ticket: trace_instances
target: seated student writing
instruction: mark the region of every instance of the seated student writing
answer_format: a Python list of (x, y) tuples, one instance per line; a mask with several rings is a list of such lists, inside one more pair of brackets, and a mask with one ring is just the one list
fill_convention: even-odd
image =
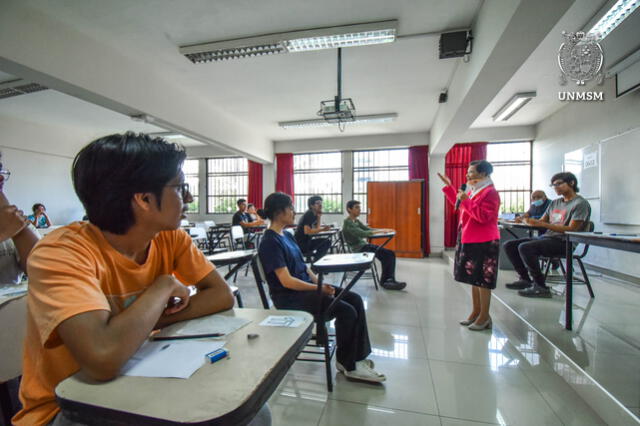
[(299, 220), (295, 233), (295, 239), (304, 254), (314, 254), (312, 261), (314, 262), (323, 257), (328, 252), (331, 247), (331, 241), (327, 238), (312, 237), (321, 232), (329, 230), (330, 226), (321, 224), (323, 201), (322, 197), (318, 196), (312, 196), (308, 198), (307, 203), (309, 208)]
[(406, 282), (395, 281), (395, 273), (396, 257), (393, 251), (376, 245), (367, 243), (366, 238), (377, 233), (385, 233), (393, 230), (387, 229), (373, 229), (363, 224), (358, 218), (361, 213), (361, 203), (356, 200), (350, 200), (346, 206), (349, 217), (344, 219), (342, 231), (345, 241), (353, 252), (374, 252), (382, 265), (382, 273), (380, 281), (382, 286), (387, 289), (394, 290), (400, 290), (406, 287)]
[(4, 186), (10, 175), (9, 171), (3, 168), (2, 162), (0, 162), (0, 284), (17, 284), (21, 282), (26, 267), (28, 256), (35, 244), (38, 242), (39, 236), (35, 229), (31, 226), (21, 210), (18, 209), (15, 205), (11, 205), (4, 192)]
[[(192, 198), (181, 170), (186, 153), (180, 146), (142, 134), (125, 133), (107, 136), (94, 141), (82, 149), (73, 162), (72, 174), (75, 191), (86, 210), (90, 222), (76, 222), (52, 232), (34, 248), (28, 263), (29, 284), (27, 326), (20, 397), (24, 408), (12, 419), (15, 425), (64, 425), (75, 424), (61, 414), (53, 391), (57, 384), (80, 370), (94, 380), (104, 381), (116, 378), (121, 368), (146, 340), (152, 330), (177, 322), (230, 309), (234, 302), (229, 287), (179, 225)], [(188, 285), (195, 285), (198, 293), (191, 297)]]
[(564, 232), (579, 232), (585, 230), (590, 220), (591, 208), (587, 200), (580, 196), (577, 179), (571, 172), (562, 172), (554, 175), (551, 180), (551, 185), (560, 197), (552, 201), (541, 219), (528, 218), (524, 220), (526, 224), (547, 229), (545, 234), (537, 238), (525, 238), (508, 241), (503, 244), (504, 250), (519, 276), (518, 280), (505, 286), (511, 289), (519, 289), (519, 295), (527, 297), (552, 297), (550, 289), (546, 286), (544, 276), (540, 268), (539, 257), (564, 257), (566, 248)]
[(49, 228), (52, 224), (46, 212), (46, 209), (44, 205), (40, 203), (35, 203), (32, 207), (33, 214), (28, 216), (28, 220), (37, 228)]
[[(272, 193), (265, 199), (264, 210), (260, 211), (261, 216), (270, 220), (271, 225), (265, 232), (259, 250), (259, 258), (263, 266), (273, 303), (279, 309), (303, 310), (313, 314), (317, 314), (318, 304), (317, 286), (318, 278), (306, 265), (299, 247), (289, 232), (283, 231), (287, 226), (294, 223), (295, 213), (291, 198), (285, 193)], [(372, 382), (382, 382), (386, 377), (376, 372), (372, 361), (367, 359), (371, 351), (363, 302), (359, 295), (350, 291), (336, 305), (331, 316), (335, 318), (335, 325), (337, 341), (337, 369), (348, 378)], [(331, 302), (334, 294), (338, 294), (344, 290), (323, 283), (322, 307), (326, 308)]]

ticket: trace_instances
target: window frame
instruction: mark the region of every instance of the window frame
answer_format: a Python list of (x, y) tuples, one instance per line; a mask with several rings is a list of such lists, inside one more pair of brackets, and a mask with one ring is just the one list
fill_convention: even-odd
[(209, 200), (212, 198), (227, 198), (234, 197), (233, 205), (235, 206), (237, 199), (243, 198), (247, 200), (248, 192), (248, 185), (244, 190), (244, 194), (236, 194), (220, 196), (221, 195), (212, 195), (210, 185), (210, 177), (216, 177), (210, 173), (210, 160), (243, 159), (246, 161), (247, 165), (246, 171), (242, 172), (230, 172), (219, 175), (222, 176), (246, 176), (248, 182), (248, 159), (240, 156), (231, 156), (229, 157), (209, 157), (205, 158), (206, 200), (206, 214), (233, 214), (233, 212), (218, 212), (209, 210)]
[[(409, 147), (399, 147), (397, 148), (386, 148), (370, 149), (356, 150), (352, 151), (352, 159), (351, 163), (352, 173), (352, 188), (351, 199), (360, 201), (362, 206), (362, 214), (364, 215), (368, 214), (368, 202), (367, 192), (356, 192), (356, 172), (364, 170), (372, 172), (379, 171), (407, 171), (407, 181), (409, 181), (409, 166), (408, 155)], [(394, 166), (374, 166), (370, 168), (356, 168), (356, 153), (363, 153), (383, 151), (398, 151), (403, 150), (407, 152), (407, 160), (406, 164), (402, 166), (398, 165)], [(367, 198), (358, 197), (358, 195), (363, 195)]]
[[(190, 193), (195, 203), (197, 200), (197, 210), (191, 210), (190, 208), (185, 212), (188, 214), (200, 214), (200, 204), (201, 199), (199, 187), (200, 185), (200, 164), (201, 158), (188, 158), (184, 160), (186, 164), (187, 161), (195, 161), (197, 165), (197, 169), (196, 173), (187, 173), (183, 171), (185, 179), (185, 183), (189, 178), (196, 178), (197, 184), (192, 188), (196, 191), (192, 191), (190, 185)], [(194, 204), (193, 202), (188, 204), (190, 205)]]
[[(294, 184), (294, 205), (301, 196), (305, 201), (303, 206), (306, 206), (306, 201), (310, 196), (317, 195), (323, 198), (323, 201), (334, 197), (338, 199), (338, 204), (340, 207), (338, 211), (328, 211), (323, 207), (323, 214), (344, 214), (345, 209), (343, 197), (344, 171), (343, 163), (344, 155), (344, 151), (330, 151), (293, 153), (294, 157), (293, 178), (295, 183), (295, 174), (312, 174), (333, 173), (340, 172), (340, 185), (339, 192), (335, 193), (314, 193), (298, 192), (296, 184)], [(295, 157), (304, 155), (308, 156), (315, 155), (323, 155), (325, 154), (340, 154), (340, 168), (334, 168), (302, 169), (296, 169), (295, 164)], [(303, 211), (307, 211), (307, 207), (305, 207)]]
[[(504, 193), (522, 193), (525, 195), (524, 204), (524, 212), (528, 210), (528, 201), (533, 190), (533, 140), (527, 140), (523, 141), (512, 141), (494, 142), (487, 144), (491, 146), (511, 144), (520, 144), (529, 143), (529, 160), (490, 161), (494, 168), (494, 174), (496, 168), (500, 167), (517, 166), (529, 166), (529, 170), (528, 189), (503, 189), (501, 190), (496, 187), (496, 189), (500, 195)], [(505, 198), (501, 196), (501, 203), (499, 214), (519, 213), (523, 213), (523, 212), (511, 212), (503, 211), (504, 202)]]

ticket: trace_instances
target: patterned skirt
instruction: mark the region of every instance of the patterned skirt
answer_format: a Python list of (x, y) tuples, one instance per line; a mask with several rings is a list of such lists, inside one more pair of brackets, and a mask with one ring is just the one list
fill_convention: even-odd
[(495, 240), (481, 243), (473, 243), (461, 244), (461, 234), (459, 231), (455, 254), (454, 277), (456, 281), (465, 283), (489, 289), (495, 289), (497, 280), (499, 255), (500, 245), (499, 240)]

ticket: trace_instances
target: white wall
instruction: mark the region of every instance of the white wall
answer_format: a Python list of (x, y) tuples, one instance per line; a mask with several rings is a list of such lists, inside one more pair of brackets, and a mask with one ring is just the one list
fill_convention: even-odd
[(74, 193), (71, 180), (71, 166), (74, 154), (95, 136), (85, 129), (81, 130), (37, 124), (11, 118), (0, 116), (0, 128), (2, 128), (2, 142), (1, 148), (3, 165), (12, 173), (10, 179), (5, 185), (5, 192), (9, 200), (27, 213), (31, 211), (31, 206), (38, 201), (46, 205), (49, 216), (54, 224), (66, 224), (72, 221), (81, 219), (84, 214), (84, 209)]
[[(571, 103), (541, 122), (537, 129), (537, 137), (533, 145), (533, 187), (545, 190), (550, 197), (557, 197), (549, 187), (549, 179), (553, 174), (562, 170), (564, 153), (572, 151), (600, 141), (630, 129), (640, 127), (640, 91), (633, 92), (619, 99), (615, 98), (615, 81), (609, 78), (601, 88), (596, 86), (594, 90), (604, 90), (605, 102), (579, 102)], [(636, 254), (592, 247), (586, 260), (591, 264), (622, 273), (640, 277), (640, 263)], [(592, 218), (597, 230), (612, 232), (640, 232), (640, 226), (621, 226), (605, 225), (600, 222), (600, 199), (590, 200), (592, 208)], [(633, 185), (640, 180), (640, 169), (629, 170), (629, 184)]]
[(370, 149), (378, 149), (396, 147), (405, 147), (421, 145), (427, 145), (429, 142), (429, 134), (426, 132), (422, 133), (383, 134), (377, 135), (353, 136), (329, 138), (275, 141), (275, 153), (302, 153), (306, 152), (339, 151)]

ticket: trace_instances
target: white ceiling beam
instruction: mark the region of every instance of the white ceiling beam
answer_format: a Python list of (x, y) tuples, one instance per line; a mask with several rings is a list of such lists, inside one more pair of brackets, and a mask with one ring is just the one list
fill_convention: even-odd
[(442, 154), (447, 152), (453, 144), (459, 142), (474, 121), (536, 48), (572, 4), (574, 0), (552, 0), (522, 1), (485, 0), (473, 27), (473, 50), (467, 63), (461, 62), (456, 71), (449, 89), (449, 101), (442, 105), (436, 116), (431, 131), (430, 151), (435, 154)]
[(210, 100), (210, 94), (188, 89), (178, 81), (164, 79), (162, 75), (162, 64), (142, 62), (133, 57), (124, 56), (120, 51), (83, 34), (45, 15), (18, 2), (6, 2), (0, 15), (0, 69), (51, 88), (126, 115), (146, 114), (156, 118), (167, 126), (202, 142), (236, 152), (241, 155), (263, 162), (273, 162), (273, 143), (243, 123), (227, 114)]

